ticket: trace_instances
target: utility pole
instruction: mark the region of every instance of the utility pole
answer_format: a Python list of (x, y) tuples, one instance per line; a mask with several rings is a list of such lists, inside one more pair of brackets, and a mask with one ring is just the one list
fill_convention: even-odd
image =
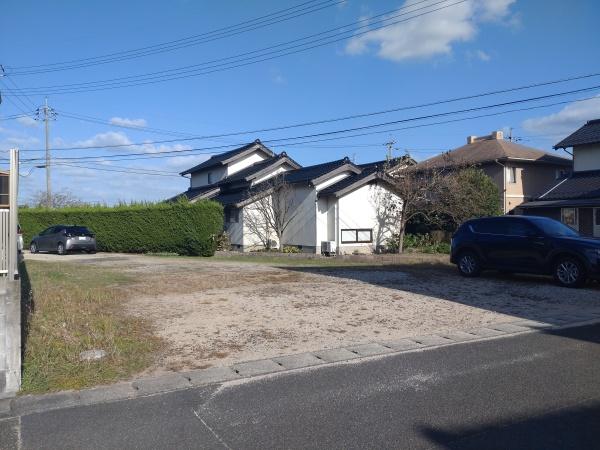
[(394, 147), (393, 147), (396, 143), (396, 141), (392, 139), (384, 144), (387, 148), (387, 153), (386, 157), (387, 161), (389, 161), (393, 159), (393, 153)]
[(50, 208), (52, 207), (51, 182), (51, 175), (50, 166), (51, 164), (49, 138), (49, 122), (55, 118), (56, 114), (54, 110), (48, 106), (48, 100), (46, 97), (44, 106), (42, 108), (38, 108), (36, 113), (37, 117), (36, 120), (43, 120), (45, 124), (45, 155), (46, 163), (45, 161), (46, 177), (46, 206)]

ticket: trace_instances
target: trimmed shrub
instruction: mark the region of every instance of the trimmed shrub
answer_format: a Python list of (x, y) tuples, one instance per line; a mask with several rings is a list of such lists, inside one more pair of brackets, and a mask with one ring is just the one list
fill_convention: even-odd
[(193, 203), (182, 201), (171, 203), (120, 205), (114, 207), (94, 206), (53, 209), (43, 208), (21, 208), (19, 212), (19, 220), (24, 233), (25, 246), (29, 245), (31, 238), (49, 226), (63, 224), (85, 226), (95, 233), (99, 251), (135, 253), (158, 252), (167, 252), (190, 255), (213, 256), (217, 244), (215, 238), (223, 230), (223, 207), (215, 202), (206, 200)]

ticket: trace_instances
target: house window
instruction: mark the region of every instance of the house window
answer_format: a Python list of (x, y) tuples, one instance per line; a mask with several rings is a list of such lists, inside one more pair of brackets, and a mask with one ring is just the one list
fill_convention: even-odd
[(342, 244), (355, 243), (373, 243), (373, 236), (372, 229), (341, 229), (341, 240)]
[(568, 175), (568, 171), (565, 169), (556, 169), (555, 175), (555, 179), (558, 180), (566, 178)]
[(239, 221), (239, 210), (238, 208), (234, 208), (228, 207), (229, 208), (225, 208), (224, 212), (225, 216), (225, 222), (228, 223), (238, 223)]
[(595, 226), (600, 227), (600, 208), (596, 208), (594, 209), (595, 213)]
[(508, 167), (506, 168), (507, 176), (507, 183), (511, 183), (512, 184), (516, 183), (516, 167)]
[(578, 208), (561, 208), (561, 221), (565, 224), (578, 231), (579, 226), (578, 221)]
[(213, 176), (212, 172), (208, 172), (207, 175), (207, 182), (208, 184), (212, 184), (214, 182), (213, 180)]
[(7, 175), (1, 174), (0, 177), (0, 206), (8, 206), (9, 204), (9, 176)]

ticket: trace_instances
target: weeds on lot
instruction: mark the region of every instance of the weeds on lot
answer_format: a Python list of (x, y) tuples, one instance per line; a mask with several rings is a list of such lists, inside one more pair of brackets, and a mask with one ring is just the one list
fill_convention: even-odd
[[(152, 365), (155, 352), (162, 346), (161, 341), (153, 335), (150, 324), (143, 319), (132, 317), (124, 313), (125, 292), (118, 287), (131, 281), (130, 277), (116, 271), (90, 266), (72, 264), (29, 261), (24, 268), (24, 296), (33, 296), (27, 300), (34, 306), (24, 311), (25, 333), (22, 393), (35, 393), (69, 389), (78, 389), (126, 378)], [(106, 350), (106, 357), (99, 361), (83, 362), (79, 360), (80, 352), (93, 349)]]

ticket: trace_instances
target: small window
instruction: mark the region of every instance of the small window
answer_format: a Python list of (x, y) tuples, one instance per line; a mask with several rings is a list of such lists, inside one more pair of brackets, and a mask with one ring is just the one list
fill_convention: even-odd
[(569, 172), (565, 169), (556, 169), (555, 176), (556, 180), (560, 180), (565, 178), (567, 177)]
[(207, 180), (208, 184), (212, 184), (213, 182), (213, 176), (212, 172), (208, 172), (207, 175)]
[(578, 223), (578, 208), (561, 208), (561, 219), (562, 223), (576, 230), (579, 228)]
[(342, 244), (351, 243), (373, 243), (372, 234), (372, 229), (341, 229), (341, 238)]
[(6, 175), (2, 174), (1, 176), (0, 174), (0, 206), (8, 206), (9, 204), (9, 177)]
[(594, 209), (595, 213), (595, 226), (600, 226), (600, 208), (596, 208)]
[(225, 208), (224, 215), (225, 213), (225, 222), (228, 223), (238, 223), (239, 221), (239, 209), (237, 208), (227, 207), (229, 208)]
[(516, 167), (508, 167), (506, 168), (507, 176), (507, 183), (511, 183), (512, 184), (516, 183)]

